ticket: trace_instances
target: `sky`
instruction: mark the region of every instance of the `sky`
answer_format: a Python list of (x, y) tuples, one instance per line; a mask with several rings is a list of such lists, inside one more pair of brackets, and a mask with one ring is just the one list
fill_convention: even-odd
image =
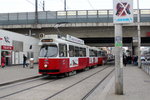
[[(113, 0), (66, 0), (67, 4), (67, 10), (91, 10), (108, 9), (112, 9), (113, 7)], [(0, 0), (0, 13), (4, 13), (21, 12), (34, 12), (35, 10), (35, 0)], [(45, 2), (45, 11), (63, 11), (64, 9), (64, 0), (44, 0)], [(140, 8), (141, 9), (150, 9), (150, 0), (139, 0)], [(38, 0), (38, 10), (41, 11), (42, 11), (42, 4), (43, 0)], [(133, 6), (135, 10), (137, 7), (137, 0), (133, 0), (134, 2), (134, 6)]]

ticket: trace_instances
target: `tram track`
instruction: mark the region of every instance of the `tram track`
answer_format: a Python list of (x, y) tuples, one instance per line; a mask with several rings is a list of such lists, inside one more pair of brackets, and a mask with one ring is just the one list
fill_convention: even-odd
[[(74, 86), (78, 84), (91, 77), (104, 70), (110, 67), (106, 67), (106, 68), (101, 69), (92, 74), (87, 76), (87, 77), (81, 79), (77, 82), (59, 91), (50, 96), (45, 99), (42, 100), (47, 100), (54, 97), (55, 96), (63, 92), (68, 89), (69, 89)], [(55, 80), (51, 80), (47, 82), (46, 82), (33, 86), (31, 86), (31, 87), (16, 91), (16, 92), (11, 93), (1, 96), (0, 95), (0, 99), (15, 95), (16, 94), (18, 94), (25, 91), (28, 91), (37, 87), (44, 86), (45, 85), (53, 82), (58, 80), (60, 79), (53, 79)], [(20, 84), (13, 85), (15, 86), (20, 85), (25, 83), (20, 83)], [(33, 81), (25, 82), (27, 83), (32, 82), (37, 80), (31, 80)], [(0, 89), (0, 90), (3, 89), (5, 89), (5, 87), (3, 88)], [(10, 87), (6, 87), (7, 88), (8, 88)], [(9, 86), (11, 87), (13, 86)]]
[[(75, 86), (76, 85), (77, 85), (82, 82), (97, 74), (110, 67), (105, 67), (107, 68), (104, 68), (88, 76), (83, 79), (82, 79), (75, 83), (59, 91), (48, 97), (42, 100), (48, 100), (52, 98), (65, 91)], [(107, 77), (102, 80), (106, 79), (109, 75), (107, 75)], [(92, 93), (91, 91), (90, 93)], [(83, 100), (85, 100), (84, 98)], [(93, 88), (93, 90), (94, 90), (94, 89)], [(86, 95), (86, 97), (87, 97), (87, 96)]]
[(11, 93), (0, 97), (0, 99), (5, 98), (9, 96), (17, 94), (31, 89), (44, 85), (55, 81), (57, 80), (50, 80), (52, 81), (45, 82), (31, 87), (24, 89), (22, 89), (22, 90)]
[(40, 75), (39, 76), (35, 76), (27, 78), (17, 80), (13, 81), (0, 84), (0, 87), (6, 86), (19, 83), (25, 81), (35, 79), (35, 80), (39, 78), (44, 78), (44, 76)]
[(96, 89), (97, 88), (99, 87), (106, 78), (108, 78), (108, 77), (114, 70), (114, 69), (108, 73), (103, 79), (98, 82), (98, 84), (96, 84), (84, 97), (80, 100), (86, 100)]
[(4, 83), (0, 85), (0, 90), (2, 90), (8, 88), (9, 88), (20, 85), (32, 82), (34, 82), (47, 77), (48, 76), (44, 76), (40, 75), (41, 76), (37, 76), (23, 79), (10, 82)]

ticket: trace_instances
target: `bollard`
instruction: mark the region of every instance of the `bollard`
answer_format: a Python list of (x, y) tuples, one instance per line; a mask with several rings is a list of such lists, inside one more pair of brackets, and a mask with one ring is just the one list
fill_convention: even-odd
[(33, 68), (34, 66), (34, 58), (30, 58), (30, 68)]

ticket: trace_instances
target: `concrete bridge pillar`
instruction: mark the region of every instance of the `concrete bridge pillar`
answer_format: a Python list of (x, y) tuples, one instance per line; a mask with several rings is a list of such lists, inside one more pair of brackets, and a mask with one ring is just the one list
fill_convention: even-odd
[(133, 46), (133, 55), (139, 56), (138, 55), (138, 46)]

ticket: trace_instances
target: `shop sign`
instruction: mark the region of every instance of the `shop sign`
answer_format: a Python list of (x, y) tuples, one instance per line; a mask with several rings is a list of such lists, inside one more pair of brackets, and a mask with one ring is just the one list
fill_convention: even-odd
[(8, 46), (2, 45), (1, 48), (3, 50), (13, 50), (15, 48), (12, 46)]

